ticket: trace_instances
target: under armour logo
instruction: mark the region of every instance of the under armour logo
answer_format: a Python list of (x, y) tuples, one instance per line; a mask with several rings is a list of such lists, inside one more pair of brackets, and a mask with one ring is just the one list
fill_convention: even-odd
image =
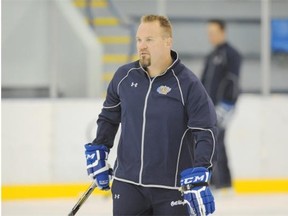
[(93, 159), (95, 157), (95, 153), (91, 154), (90, 156), (88, 153), (86, 159)]
[(114, 199), (120, 199), (120, 194), (115, 194), (114, 197)]
[(138, 85), (138, 83), (136, 83), (132, 82), (131, 85), (131, 87), (135, 87), (135, 89)]

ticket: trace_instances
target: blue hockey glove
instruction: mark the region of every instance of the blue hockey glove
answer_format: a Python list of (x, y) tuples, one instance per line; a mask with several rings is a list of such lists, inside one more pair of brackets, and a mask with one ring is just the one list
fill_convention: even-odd
[(181, 190), (183, 194), (184, 198), (184, 202), (187, 204), (189, 213), (191, 215), (199, 216), (203, 216), (211, 214), (215, 211), (215, 207), (214, 198), (209, 188), (208, 187), (209, 173), (207, 169), (203, 167), (198, 167), (194, 168), (190, 168), (185, 170), (181, 172)]
[(235, 105), (230, 103), (224, 102), (220, 102), (220, 103), (216, 105), (215, 109), (217, 116), (218, 127), (219, 125), (221, 128), (225, 128), (227, 125), (232, 116), (234, 109)]
[(109, 166), (107, 162), (109, 151), (107, 147), (103, 145), (98, 145), (89, 143), (85, 145), (86, 152), (85, 150), (85, 152), (87, 164), (87, 170), (88, 174), (91, 178), (95, 180), (97, 187), (102, 190), (110, 190), (109, 183), (112, 176), (112, 169), (109, 169)]

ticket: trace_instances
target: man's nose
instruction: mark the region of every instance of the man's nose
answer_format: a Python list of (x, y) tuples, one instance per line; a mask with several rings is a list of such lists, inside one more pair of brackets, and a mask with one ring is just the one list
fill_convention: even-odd
[(144, 42), (139, 42), (138, 44), (139, 50), (143, 50), (147, 48), (147, 44)]

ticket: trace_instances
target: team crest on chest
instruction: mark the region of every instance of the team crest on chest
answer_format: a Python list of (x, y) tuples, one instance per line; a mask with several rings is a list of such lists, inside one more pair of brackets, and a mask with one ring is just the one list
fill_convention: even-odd
[(167, 86), (163, 86), (163, 85), (159, 87), (158, 86), (157, 91), (158, 93), (163, 95), (167, 95), (171, 90), (171, 88)]

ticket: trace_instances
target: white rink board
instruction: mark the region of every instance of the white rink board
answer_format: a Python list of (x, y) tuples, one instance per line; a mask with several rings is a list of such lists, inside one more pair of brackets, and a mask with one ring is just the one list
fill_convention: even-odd
[[(95, 135), (97, 117), (101, 109), (103, 100), (82, 99), (36, 100), (7, 100), (3, 99), (2, 105), (2, 184), (70, 183), (89, 181), (86, 172), (84, 152), (84, 144), (93, 140)], [(235, 178), (288, 178), (288, 173), (282, 170), (288, 170), (288, 148), (286, 135), (288, 130), (288, 97), (284, 95), (277, 95), (265, 98), (257, 95), (242, 95), (239, 100), (235, 114), (229, 130), (227, 140), (229, 156), (231, 160), (232, 170)], [(116, 144), (110, 155), (110, 161), (113, 165), (115, 158)]]
[[(86, 174), (86, 162), (84, 154), (84, 144), (90, 142), (94, 139), (96, 132), (96, 121), (102, 107), (103, 100), (2, 100), (2, 150), (3, 154), (2, 163), (2, 184), (17, 184), (70, 183), (91, 181)], [(111, 151), (109, 160), (111, 164), (114, 164), (116, 148)]]
[(226, 143), (233, 173), (235, 178), (250, 178), (281, 179), (288, 178), (288, 141), (287, 137), (288, 127), (288, 95), (273, 95), (270, 97), (261, 97), (254, 95), (243, 95), (239, 99), (234, 116), (232, 120), (228, 131)]

